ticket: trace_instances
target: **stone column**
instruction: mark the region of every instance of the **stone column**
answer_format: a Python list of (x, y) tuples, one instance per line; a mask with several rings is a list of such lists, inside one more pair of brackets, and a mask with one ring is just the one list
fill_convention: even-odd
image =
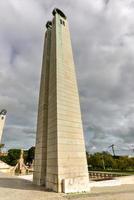
[(50, 57), (51, 37), (51, 29), (49, 26), (48, 28), (45, 35), (44, 50), (43, 54), (42, 69), (41, 75), (40, 90), (39, 99), (38, 112), (37, 129), (36, 142), (35, 157), (34, 170), (34, 174), (33, 179), (35, 184), (36, 183), (38, 185), (45, 185), (46, 181), (46, 171), (47, 151), (47, 145), (48, 125), (48, 107), (49, 87), (49, 73)]
[(5, 122), (6, 119), (6, 115), (7, 111), (3, 109), (0, 113), (0, 144), (1, 142), (2, 136)]
[[(44, 175), (40, 177), (40, 181), (42, 179), (47, 188), (57, 192), (63, 192), (67, 193), (74, 192), (82, 192), (90, 190), (89, 185), (89, 178), (88, 174), (86, 157), (82, 123), (78, 91), (76, 78), (75, 67), (74, 63), (69, 29), (68, 24), (66, 17), (63, 12), (56, 8), (53, 12), (54, 17), (52, 21), (52, 24), (50, 29), (51, 35), (49, 54), (49, 75), (42, 77), (41, 82), (43, 82), (47, 77), (49, 87), (47, 87), (47, 102), (48, 108), (45, 123), (40, 126), (40, 129), (37, 128), (37, 138), (40, 142), (44, 141), (45, 145), (45, 165), (41, 165), (42, 159), (42, 153), (40, 152), (40, 156), (38, 162), (40, 167), (37, 176), (39, 176), (42, 167)], [(36, 148), (36, 156), (35, 161), (37, 166), (37, 154), (39, 146), (37, 141)], [(44, 86), (40, 90), (46, 91), (44, 84), (40, 84)], [(45, 126), (44, 137), (41, 131)], [(41, 112), (45, 112), (41, 108), (38, 115), (39, 117)], [(40, 120), (42, 120), (38, 118), (38, 124), (40, 124)], [(37, 173), (37, 169), (35, 167), (35, 174)], [(40, 101), (39, 103), (39, 109), (40, 107)]]

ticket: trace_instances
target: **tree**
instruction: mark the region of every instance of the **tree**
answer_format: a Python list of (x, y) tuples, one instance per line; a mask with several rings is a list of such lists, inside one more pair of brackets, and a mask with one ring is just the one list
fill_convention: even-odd
[[(8, 152), (7, 156), (0, 156), (0, 159), (4, 162), (5, 162), (10, 165), (13, 166), (15, 166), (20, 157), (21, 149), (9, 149)], [(28, 163), (31, 165), (34, 159), (35, 149), (35, 147), (32, 147), (28, 150), (24, 150), (24, 155), (23, 153), (24, 159), (25, 164)]]
[(126, 171), (129, 167), (129, 161), (128, 163), (129, 158), (125, 156), (120, 157), (117, 161), (118, 169), (122, 171)]
[(110, 170), (125, 171), (129, 170), (130, 171), (134, 171), (134, 158), (130, 158), (126, 156), (118, 156), (114, 157), (110, 154), (107, 152), (101, 152), (103, 153), (98, 152), (93, 154), (92, 154), (89, 156), (88, 152), (87, 155), (87, 160), (89, 168), (89, 169), (94, 170)]
[(103, 153), (103, 157), (105, 164), (106, 169), (113, 169), (113, 166), (115, 166), (115, 162), (112, 155), (111, 154), (107, 152), (103, 152), (102, 155)]
[(28, 151), (27, 157), (26, 161), (31, 164), (32, 164), (33, 160), (34, 160), (35, 152), (35, 147), (31, 147)]
[(20, 157), (21, 150), (19, 149), (11, 149), (9, 150), (8, 151), (8, 164), (14, 166), (16, 165), (18, 160)]
[(6, 145), (4, 144), (0, 144), (0, 152), (1, 154), (1, 149)]
[(100, 153), (96, 153), (92, 155), (90, 155), (90, 157), (88, 159), (88, 165), (92, 166), (92, 169), (96, 170), (100, 170), (104, 168), (102, 160), (102, 155)]

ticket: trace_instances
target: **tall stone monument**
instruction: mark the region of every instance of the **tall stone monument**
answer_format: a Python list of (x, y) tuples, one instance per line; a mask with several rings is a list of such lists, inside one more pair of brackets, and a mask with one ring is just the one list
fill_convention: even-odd
[(46, 26), (47, 28), (45, 36), (44, 52), (43, 57), (40, 91), (38, 111), (37, 131), (36, 144), (34, 178), (34, 183), (41, 185), (45, 185), (46, 188), (58, 192), (65, 192), (65, 193), (89, 191), (89, 181), (86, 158), (82, 124), (78, 90), (77, 85), (76, 77), (69, 30), (67, 19), (63, 12), (58, 9), (53, 9), (53, 19), (51, 22), (47, 22)]
[(0, 144), (1, 142), (3, 131), (4, 126), (7, 112), (4, 108), (2, 111), (1, 109), (0, 116)]

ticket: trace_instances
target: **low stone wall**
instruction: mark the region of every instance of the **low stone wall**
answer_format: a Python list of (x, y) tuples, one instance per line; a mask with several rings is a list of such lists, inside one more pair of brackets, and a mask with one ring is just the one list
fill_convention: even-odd
[(108, 180), (112, 179), (116, 177), (124, 176), (124, 174), (120, 173), (116, 173), (104, 172), (90, 171), (89, 172), (89, 176), (90, 180), (97, 180), (95, 181), (99, 180), (97, 181), (102, 180)]

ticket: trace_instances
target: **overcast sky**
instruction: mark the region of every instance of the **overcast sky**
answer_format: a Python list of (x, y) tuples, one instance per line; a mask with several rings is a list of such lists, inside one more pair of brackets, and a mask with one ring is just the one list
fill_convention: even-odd
[(44, 36), (45, 30), (45, 25), (47, 21), (52, 19), (52, 11), (54, 7), (60, 8), (67, 16), (69, 22), (71, 35), (79, 89), (84, 130), (84, 134), (86, 139), (86, 146), (90, 153), (98, 151), (109, 150), (108, 145), (115, 144), (115, 150), (116, 154), (132, 154), (132, 149), (134, 146), (134, 0), (54, 0), (1, 0), (0, 3), (0, 110), (4, 108), (7, 109), (8, 113), (3, 136), (3, 142), (7, 148), (28, 148), (35, 144), (36, 123), (38, 98)]

